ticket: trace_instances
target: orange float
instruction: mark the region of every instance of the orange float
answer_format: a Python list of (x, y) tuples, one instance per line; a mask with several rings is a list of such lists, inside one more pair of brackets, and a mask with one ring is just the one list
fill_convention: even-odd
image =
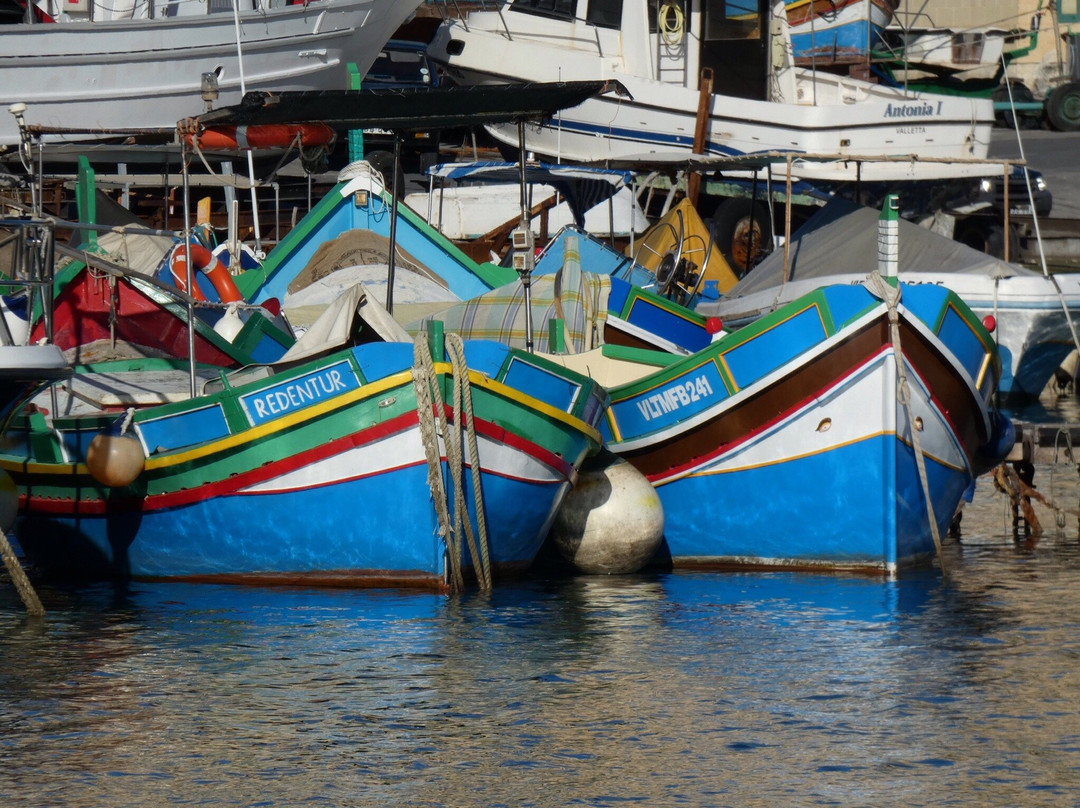
[(247, 126), (217, 126), (208, 128), (199, 133), (189, 133), (184, 136), (187, 144), (205, 150), (265, 149), (286, 148), (295, 145), (305, 148), (332, 144), (336, 138), (336, 132), (329, 126), (322, 123), (308, 123), (304, 124), (271, 124)]
[[(196, 242), (189, 245), (181, 244), (175, 249), (170, 260), (170, 269), (173, 281), (181, 291), (187, 292), (187, 270), (188, 250), (189, 246), (193, 269), (202, 272), (209, 280), (218, 294), (220, 301), (225, 303), (242, 301), (243, 297), (238, 290), (230, 273), (223, 263), (204, 246)], [(193, 284), (194, 288), (191, 294), (197, 301), (205, 301), (206, 297), (197, 284)]]

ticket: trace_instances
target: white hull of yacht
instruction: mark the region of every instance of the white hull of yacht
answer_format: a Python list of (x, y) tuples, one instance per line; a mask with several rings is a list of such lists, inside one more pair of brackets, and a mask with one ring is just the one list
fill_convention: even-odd
[[(471, 85), (517, 81), (618, 80), (632, 97), (597, 97), (562, 113), (543, 126), (526, 126), (526, 144), (530, 151), (566, 161), (593, 161), (692, 150), (700, 97), (696, 78), (699, 65), (689, 59), (678, 71), (665, 67), (664, 46), (653, 32), (633, 51), (633, 37), (626, 36), (628, 14), (624, 7), (622, 31), (590, 26), (583, 20), (565, 21), (514, 11), (512, 5), (501, 14), (474, 11), (465, 20), (444, 22), (428, 51), (458, 84)], [(792, 67), (789, 60), (770, 80), (770, 101), (716, 94), (711, 98), (705, 153), (724, 156), (775, 151), (868, 157), (909, 155), (950, 160), (986, 159), (993, 122), (993, 103), (984, 99), (906, 95), (902, 90)], [(492, 135), (511, 146), (519, 143), (516, 126), (491, 127)]]
[(136, 16), (117, 20), (60, 20), (56, 22), (7, 24), (0, 28), (0, 146), (19, 142), (17, 120), (5, 112), (12, 103), (26, 103), (25, 122), (34, 127), (104, 131), (114, 130), (172, 129), (179, 119), (206, 111), (201, 92), (203, 73), (215, 74), (219, 93), (215, 107), (240, 103), (243, 89), (273, 91), (345, 89), (349, 61), (363, 74), (398, 26), (414, 11), (420, 0), (320, 0), (294, 5), (275, 0), (265, 9), (241, 11), (238, 26), (230, 9), (206, 14), (206, 3), (191, 3), (203, 11), (150, 18)]

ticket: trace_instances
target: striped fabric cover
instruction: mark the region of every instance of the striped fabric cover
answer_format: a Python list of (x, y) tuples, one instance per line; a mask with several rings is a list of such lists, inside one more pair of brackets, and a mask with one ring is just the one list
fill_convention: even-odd
[[(550, 353), (548, 323), (555, 318), (563, 320), (567, 354), (589, 350), (601, 344), (610, 290), (610, 277), (582, 272), (577, 236), (565, 239), (563, 264), (557, 273), (533, 277), (530, 291), (534, 350), (543, 353)], [(516, 348), (525, 348), (526, 322), (523, 285), (519, 280), (405, 326), (412, 335), (426, 329), (430, 321), (442, 321), (446, 333), (458, 333), (466, 339), (491, 339)]]

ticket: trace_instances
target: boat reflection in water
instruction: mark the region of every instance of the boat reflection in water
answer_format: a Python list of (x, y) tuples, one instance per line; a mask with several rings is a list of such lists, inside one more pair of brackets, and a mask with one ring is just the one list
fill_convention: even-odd
[(26, 620), (12, 590), (0, 588), (0, 689), (5, 719), (5, 763), (0, 792), (6, 799), (34, 793), (43, 804), (61, 792), (65, 806), (160, 804), (179, 797), (213, 803), (259, 801), (288, 805), (316, 799), (346, 805), (362, 792), (364, 804), (531, 804), (605, 804), (612, 802), (761, 805), (818, 803), (925, 806), (968, 801), (992, 786), (998, 805), (1067, 800), (1075, 758), (1076, 599), (1080, 559), (1075, 526), (1028, 549), (1007, 538), (992, 491), (980, 489), (965, 519), (963, 545), (946, 544), (949, 580), (931, 571), (895, 581), (792, 573), (700, 574), (534, 580), (464, 597), (369, 591), (301, 591), (177, 584), (135, 584), (127, 588), (41, 589), (50, 614), (43, 625)]

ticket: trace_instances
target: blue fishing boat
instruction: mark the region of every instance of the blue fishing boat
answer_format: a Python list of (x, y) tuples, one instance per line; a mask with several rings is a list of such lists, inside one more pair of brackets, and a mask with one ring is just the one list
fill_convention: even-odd
[(226, 373), (215, 367), (199, 377), (200, 393), (188, 394), (189, 376), (173, 362), (150, 360), (82, 367), (59, 389), (24, 403), (8, 422), (0, 467), (11, 476), (19, 494), (18, 539), (28, 557), (46, 573), (57, 577), (158, 579), (307, 585), (414, 586), (439, 590), (456, 589), (475, 579), (484, 588), (526, 570), (539, 549), (557, 509), (584, 459), (600, 447), (595, 425), (607, 401), (599, 384), (550, 362), (492, 342), (442, 339), (436, 327), (415, 343), (356, 286), (277, 363)]
[(785, 5), (793, 53), (797, 64), (821, 67), (868, 63), (873, 49), (881, 47), (883, 32), (892, 19), (900, 0), (790, 0)]
[[(601, 382), (611, 398), (600, 428), (606, 448), (629, 461), (651, 481), (660, 495), (665, 518), (661, 560), (678, 567), (772, 567), (838, 569), (893, 574), (905, 567), (929, 561), (971, 481), (997, 463), (1012, 446), (1012, 424), (994, 409), (993, 399), (1002, 369), (992, 334), (957, 295), (937, 285), (907, 285), (874, 273), (862, 283), (820, 287), (741, 329), (727, 333), (716, 323), (640, 288), (624, 296), (622, 279), (581, 273), (581, 287), (573, 284), (574, 242), (569, 239), (564, 275), (549, 286), (562, 303), (546, 299), (545, 275), (534, 280), (529, 317), (519, 290), (517, 312), (510, 305), (514, 287), (489, 294), (501, 298), (490, 316), (484, 315), (484, 297), (439, 314), (451, 328), (470, 335), (472, 327), (487, 335), (502, 327), (500, 339), (514, 345), (526, 339), (530, 321), (539, 324), (535, 338), (546, 356)], [(568, 327), (567, 348), (542, 329), (558, 306), (566, 314), (569, 288), (599, 325)]]

